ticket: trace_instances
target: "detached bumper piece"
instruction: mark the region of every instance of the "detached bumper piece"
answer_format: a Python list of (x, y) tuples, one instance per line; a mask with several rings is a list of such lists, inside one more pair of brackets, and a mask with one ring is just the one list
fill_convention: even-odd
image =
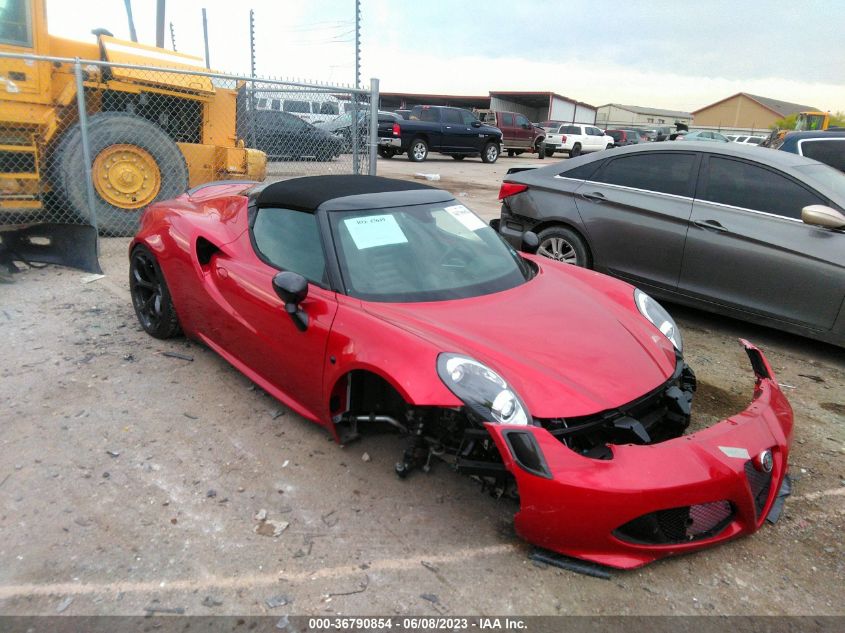
[[(784, 481), (793, 427), (793, 413), (761, 351), (742, 340), (756, 377), (752, 403), (742, 412), (694, 434), (649, 444), (611, 444), (606, 459), (596, 459), (573, 450), (546, 428), (486, 425), (519, 489), (520, 509), (515, 518), (516, 533), (535, 545), (568, 556), (618, 568), (634, 568), (666, 556), (699, 550), (758, 530), (773, 511)], [(683, 410), (685, 396), (677, 393), (679, 409)], [(691, 391), (689, 383), (679, 391)]]

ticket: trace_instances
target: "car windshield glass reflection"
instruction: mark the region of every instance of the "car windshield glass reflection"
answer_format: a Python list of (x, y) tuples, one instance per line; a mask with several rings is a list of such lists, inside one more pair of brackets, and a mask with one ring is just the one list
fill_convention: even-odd
[(533, 269), (482, 220), (463, 205), (453, 202), (421, 205), (378, 210), (329, 213), (346, 294), (366, 300), (388, 302), (438, 301), (471, 297), (507, 290), (523, 283), (531, 277)]

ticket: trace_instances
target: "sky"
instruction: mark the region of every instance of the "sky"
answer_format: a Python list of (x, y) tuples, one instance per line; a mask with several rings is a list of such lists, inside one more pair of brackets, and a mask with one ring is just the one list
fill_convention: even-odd
[[(559, 1), (361, 0), (361, 74), (364, 83), (377, 76), (383, 92), (485, 95), (490, 91), (551, 91), (597, 106), (610, 102), (691, 112), (741, 91), (833, 111), (845, 111), (845, 3), (840, 0), (767, 0), (700, 1), (628, 0)], [(201, 7), (208, 8), (211, 67), (226, 72), (249, 74), (249, 8), (255, 10), (257, 75), (308, 80), (347, 85), (354, 82), (354, 0), (295, 1), (291, 0), (167, 0), (166, 24), (173, 22), (177, 51), (203, 56)], [(47, 0), (49, 31), (55, 36), (92, 41), (91, 29), (102, 26), (122, 38), (129, 39), (124, 0)], [(139, 42), (155, 44), (155, 0), (131, 0)], [(166, 47), (171, 48), (170, 33), (166, 27)]]

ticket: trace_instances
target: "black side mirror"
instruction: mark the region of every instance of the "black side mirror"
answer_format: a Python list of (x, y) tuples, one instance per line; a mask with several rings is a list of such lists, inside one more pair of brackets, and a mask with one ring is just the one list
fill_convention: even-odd
[(293, 272), (285, 271), (276, 274), (273, 279), (273, 287), (275, 292), (285, 304), (285, 310), (291, 317), (298, 330), (305, 331), (308, 325), (308, 315), (304, 311), (300, 310), (299, 305), (307, 296), (308, 290), (308, 282), (302, 275)]
[(523, 233), (521, 247), (521, 251), (531, 254), (536, 254), (539, 248), (540, 243), (537, 234), (531, 231), (527, 231)]
[(478, 128), (482, 126), (482, 123), (479, 121), (475, 121), (472, 123), (472, 127)]

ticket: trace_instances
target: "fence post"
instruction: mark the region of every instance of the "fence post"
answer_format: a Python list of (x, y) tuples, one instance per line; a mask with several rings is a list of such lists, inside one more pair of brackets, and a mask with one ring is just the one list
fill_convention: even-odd
[(360, 174), (359, 138), (359, 132), (358, 99), (358, 92), (352, 92), (351, 125), (350, 124), (351, 137), (351, 145), (353, 164), (353, 174)]
[[(92, 159), (88, 131), (88, 123), (81, 63), (77, 56), (74, 65), (74, 71), (76, 83), (77, 101), (83, 158), (86, 182), (86, 194), (91, 225), (98, 230), (97, 221), (92, 171)], [(97, 239), (97, 250), (99, 256), (99, 239)]]
[(379, 78), (371, 78), (370, 83), (370, 120), (368, 146), (369, 154), (369, 174), (375, 176), (377, 169), (377, 154), (378, 132), (379, 86)]

